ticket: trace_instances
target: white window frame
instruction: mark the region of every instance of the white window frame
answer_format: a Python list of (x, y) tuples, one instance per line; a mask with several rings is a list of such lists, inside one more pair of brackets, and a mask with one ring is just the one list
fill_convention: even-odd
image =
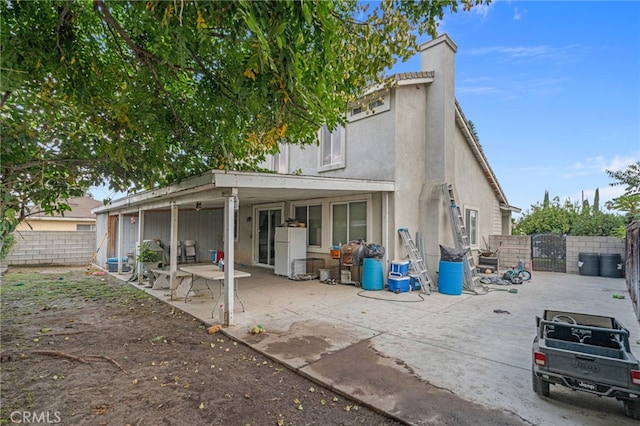
[(321, 220), (320, 223), (320, 245), (314, 245), (310, 244), (309, 231), (309, 225), (310, 224), (306, 223), (308, 248), (321, 248), (324, 240), (324, 237), (323, 239), (325, 221), (324, 219), (325, 215), (323, 203), (319, 201), (317, 202), (310, 202), (292, 203), (291, 207), (292, 211), (290, 217), (295, 217), (295, 209), (303, 207), (307, 209), (307, 222), (308, 222), (309, 211), (309, 207), (320, 207)]
[(390, 101), (389, 92), (387, 91), (374, 95), (370, 95), (357, 101), (350, 106), (348, 114), (348, 120), (351, 122), (366, 118), (390, 110)]
[(277, 153), (270, 156), (269, 163), (269, 168), (273, 171), (280, 174), (289, 174), (289, 144), (281, 144), (279, 147), (280, 151)]
[[(333, 245), (334, 238), (333, 236), (334, 222), (333, 211), (335, 205), (349, 204), (353, 203), (364, 202), (366, 207), (365, 206), (366, 216), (366, 231), (365, 240), (368, 241), (371, 239), (371, 232), (372, 234), (371, 226), (372, 222), (371, 203), (371, 197), (363, 198), (359, 198), (339, 200), (334, 200), (329, 203), (330, 220), (329, 221), (329, 244)], [(347, 236), (348, 241), (338, 241), (344, 244), (351, 240), (349, 236)]]
[[(465, 226), (467, 231), (469, 242), (471, 248), (479, 248), (479, 209), (474, 206), (465, 206)], [(472, 226), (471, 221), (471, 215), (473, 211), (475, 214), (475, 226)]]
[(325, 125), (319, 130), (318, 135), (319, 144), (318, 155), (318, 171), (320, 172), (339, 169), (345, 167), (346, 161), (345, 157), (346, 149), (346, 126), (338, 125), (331, 134), (332, 139), (331, 143), (333, 148), (334, 139), (334, 135), (336, 131), (340, 128), (341, 129), (340, 140), (340, 145), (339, 161), (335, 163), (325, 165), (323, 164), (324, 130), (327, 126)]

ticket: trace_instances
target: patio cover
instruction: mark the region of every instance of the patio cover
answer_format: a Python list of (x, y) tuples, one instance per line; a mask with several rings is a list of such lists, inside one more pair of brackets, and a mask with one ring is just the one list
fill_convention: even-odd
[[(94, 209), (95, 214), (123, 215), (138, 212), (138, 233), (139, 239), (143, 236), (144, 224), (144, 210), (171, 208), (171, 247), (177, 247), (178, 221), (178, 213), (181, 206), (192, 208), (198, 203), (201, 208), (225, 207), (224, 236), (225, 267), (224, 304), (225, 308), (224, 325), (233, 324), (234, 284), (234, 209), (241, 204), (261, 204), (305, 199), (334, 197), (364, 193), (382, 192), (385, 206), (388, 194), (395, 191), (394, 181), (369, 180), (246, 172), (230, 172), (219, 170), (212, 170), (200, 175), (175, 184), (130, 195)], [(172, 253), (170, 261), (170, 284), (172, 288), (177, 272), (177, 257)], [(117, 241), (119, 263), (122, 256), (122, 243)], [(118, 236), (122, 237), (123, 231), (119, 229)], [(120, 227), (123, 222), (120, 216)], [(121, 270), (120, 263), (117, 270)]]

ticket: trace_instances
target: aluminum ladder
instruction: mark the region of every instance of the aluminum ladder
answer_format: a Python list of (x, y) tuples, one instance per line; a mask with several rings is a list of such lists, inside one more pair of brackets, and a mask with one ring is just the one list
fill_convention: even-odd
[(470, 248), (469, 239), (460, 207), (456, 204), (454, 190), (452, 184), (444, 184), (443, 187), (445, 195), (449, 201), (450, 205), (450, 209), (451, 222), (458, 250), (466, 250), (463, 261), (464, 279), (464, 289), (474, 291), (477, 282), (480, 278), (477, 273), (477, 269), (473, 255)]
[(420, 253), (407, 228), (399, 228), (398, 231), (403, 241), (406, 250), (409, 255), (413, 268), (419, 279), (422, 289), (425, 294), (430, 294), (431, 290), (436, 290), (434, 283), (430, 276), (424, 261)]

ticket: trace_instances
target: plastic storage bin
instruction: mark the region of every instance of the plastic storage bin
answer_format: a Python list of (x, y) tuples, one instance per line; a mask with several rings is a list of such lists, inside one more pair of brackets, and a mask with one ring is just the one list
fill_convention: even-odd
[[(117, 272), (118, 268), (118, 258), (116, 257), (112, 257), (107, 259), (107, 266), (108, 272)], [(128, 258), (123, 256), (122, 261), (123, 265), (122, 266), (122, 272), (128, 272), (132, 269), (131, 268), (127, 263), (128, 262)]]

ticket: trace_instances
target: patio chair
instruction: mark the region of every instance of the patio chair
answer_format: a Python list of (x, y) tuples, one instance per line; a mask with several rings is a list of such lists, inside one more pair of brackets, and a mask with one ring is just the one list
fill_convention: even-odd
[(189, 263), (190, 259), (194, 261), (194, 263), (197, 263), (196, 250), (196, 242), (193, 240), (186, 240), (184, 241), (185, 253), (185, 263)]

